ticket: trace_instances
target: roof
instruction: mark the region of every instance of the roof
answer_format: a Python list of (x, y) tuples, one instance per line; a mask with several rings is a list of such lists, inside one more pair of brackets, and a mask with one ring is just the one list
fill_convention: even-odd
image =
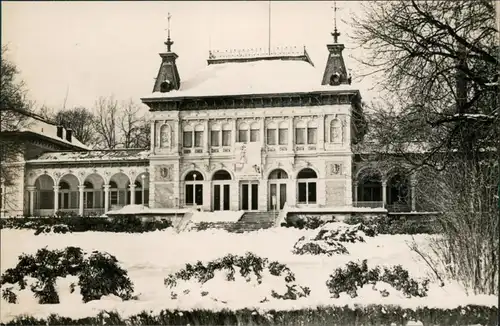
[(45, 136), (51, 139), (61, 143), (82, 149), (87, 150), (90, 148), (82, 143), (72, 135), (71, 142), (66, 140), (66, 131), (63, 127), (63, 137), (61, 138), (57, 136), (57, 126), (53, 124), (38, 118), (33, 118), (32, 122), (28, 123), (26, 128), (23, 128), (19, 131), (24, 132), (22, 131), (32, 132), (41, 135)]
[(55, 161), (59, 162), (92, 161), (112, 161), (135, 160), (147, 160), (151, 152), (147, 149), (116, 149), (114, 150), (94, 150), (78, 152), (51, 152), (45, 153), (35, 159), (28, 161), (31, 162), (42, 162)]
[(191, 78), (181, 82), (180, 90), (174, 90), (167, 93), (156, 92), (142, 99), (193, 97), (199, 97), (233, 95), (243, 95), (289, 93), (300, 93), (320, 91), (358, 91), (358, 88), (352, 85), (341, 85), (335, 86), (321, 85), (323, 71), (312, 66), (309, 62), (296, 60), (286, 60), (277, 59), (273, 60), (267, 60), (244, 62), (228, 62), (209, 65)]

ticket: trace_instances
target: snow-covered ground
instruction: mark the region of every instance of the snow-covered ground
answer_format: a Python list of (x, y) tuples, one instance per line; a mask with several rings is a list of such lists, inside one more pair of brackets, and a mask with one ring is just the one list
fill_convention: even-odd
[[(350, 261), (368, 259), (368, 267), (400, 264), (409, 270), (410, 276), (416, 278), (429, 276), (429, 269), (405, 243), (412, 241), (412, 237), (403, 235), (381, 235), (365, 238), (366, 243), (344, 243), (350, 255), (324, 256), (294, 255), (292, 251), (294, 243), (302, 236), (307, 237), (317, 231), (288, 228), (276, 228), (243, 234), (235, 234), (220, 230), (176, 233), (173, 229), (139, 234), (87, 232), (68, 234), (50, 234), (35, 236), (33, 230), (1, 229), (1, 271), (16, 266), (19, 254), (32, 253), (46, 246), (50, 249), (62, 249), (68, 246), (77, 246), (88, 252), (94, 250), (104, 251), (116, 256), (133, 281), (138, 300), (126, 301), (111, 297), (83, 304), (76, 298), (78, 291), (71, 294), (66, 289), (71, 280), (59, 280), (61, 304), (41, 305), (29, 299), (19, 304), (10, 304), (2, 300), (1, 321), (5, 322), (20, 314), (26, 314), (45, 319), (50, 313), (76, 318), (94, 316), (101, 310), (115, 310), (125, 317), (138, 313), (144, 310), (156, 313), (163, 309), (179, 309), (188, 310), (197, 308), (222, 309), (258, 308), (288, 310), (321, 305), (343, 305), (383, 303), (413, 308), (419, 306), (450, 308), (470, 304), (497, 306), (497, 298), (493, 296), (468, 296), (458, 284), (448, 283), (442, 289), (435, 283), (430, 284), (427, 297), (408, 299), (398, 293), (382, 298), (379, 292), (371, 290), (371, 286), (358, 291), (359, 297), (352, 298), (344, 294), (337, 299), (331, 298), (325, 283), (332, 271)], [(200, 291), (192, 291), (189, 295), (171, 299), (171, 290), (164, 285), (164, 278), (184, 267), (185, 263), (194, 263), (199, 260), (205, 262), (231, 254), (243, 255), (249, 251), (259, 256), (287, 264), (296, 276), (296, 283), (311, 288), (311, 296), (293, 301), (273, 299), (269, 294), (267, 302), (260, 303), (260, 295), (272, 288), (283, 294), (283, 282), (278, 279), (276, 285), (268, 283), (277, 278), (264, 275), (262, 290), (255, 291), (256, 282), (229, 282), (222, 279), (209, 281), (203, 287), (211, 294), (202, 297), (200, 284), (192, 284), (200, 287)], [(424, 247), (429, 239), (429, 235), (416, 235), (414, 239)], [(227, 303), (212, 300), (214, 296), (221, 296)], [(246, 295), (254, 292), (259, 295)]]

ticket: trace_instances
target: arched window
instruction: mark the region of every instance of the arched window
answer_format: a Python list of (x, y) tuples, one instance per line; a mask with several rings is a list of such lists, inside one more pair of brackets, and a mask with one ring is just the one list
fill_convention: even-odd
[(330, 142), (335, 143), (343, 142), (342, 141), (342, 125), (340, 120), (339, 119), (335, 119), (331, 121), (330, 126)]
[(220, 139), (221, 133), (221, 129), (220, 125), (213, 125), (211, 128), (210, 138), (210, 142), (212, 147), (219, 147), (221, 143)]
[(198, 125), (196, 125), (194, 130), (194, 147), (201, 148), (199, 147), (203, 147), (203, 138), (204, 126), (200, 124)]
[(257, 122), (253, 122), (250, 128), (250, 142), (258, 142), (260, 138), (260, 128), (258, 123)]
[(60, 181), (59, 185), (59, 189), (62, 190), (70, 190), (70, 186), (68, 182), (64, 181)]
[(230, 180), (232, 179), (230, 173), (224, 170), (220, 170), (216, 172), (215, 172), (212, 178), (212, 180)]
[(222, 127), (222, 146), (231, 146), (231, 125), (226, 123)]
[(362, 174), (358, 182), (358, 201), (363, 202), (382, 202), (382, 186), (381, 175), (376, 171), (367, 171)]
[(88, 181), (85, 181), (84, 183), (84, 187), (86, 190), (89, 189), (94, 189), (94, 187), (92, 183)]
[(317, 175), (315, 171), (309, 168), (305, 168), (298, 173), (297, 178), (298, 185), (297, 190), (298, 188), (297, 202), (300, 204), (315, 204), (317, 200)]
[(266, 140), (267, 145), (277, 145), (277, 124), (273, 122), (270, 122), (267, 126), (266, 132), (266, 136), (267, 142)]
[(274, 169), (269, 175), (268, 179), (288, 179), (288, 174), (282, 169)]
[(238, 141), (244, 143), (248, 143), (249, 137), (249, 126), (245, 123), (241, 123), (238, 130)]
[(203, 205), (203, 181), (204, 179), (202, 174), (196, 171), (191, 171), (186, 175), (185, 179), (185, 205)]
[(186, 126), (183, 131), (183, 147), (185, 147), (189, 148), (193, 147), (193, 133), (194, 131), (192, 127), (190, 126)]
[(279, 145), (287, 145), (288, 143), (288, 122), (284, 121), (279, 124), (278, 135), (278, 141)]

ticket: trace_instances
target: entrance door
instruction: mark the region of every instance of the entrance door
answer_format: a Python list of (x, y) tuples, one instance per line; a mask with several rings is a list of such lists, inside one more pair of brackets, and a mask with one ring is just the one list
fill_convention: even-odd
[(213, 187), (213, 210), (215, 211), (226, 210), (230, 210), (230, 185), (228, 184), (214, 184)]
[(258, 183), (256, 182), (243, 182), (241, 185), (241, 195), (240, 206), (242, 210), (258, 210)]
[(286, 183), (282, 182), (272, 182), (274, 183), (270, 183), (269, 196), (269, 209), (271, 210), (275, 209), (274, 205), (273, 204), (273, 197), (277, 198), (276, 199), (276, 209), (280, 210), (283, 209), (284, 205), (286, 202)]

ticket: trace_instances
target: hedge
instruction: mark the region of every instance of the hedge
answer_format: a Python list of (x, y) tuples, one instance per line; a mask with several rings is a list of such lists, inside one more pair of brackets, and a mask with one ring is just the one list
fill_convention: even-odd
[(108, 232), (116, 232), (139, 233), (158, 230), (162, 230), (172, 226), (172, 222), (166, 219), (147, 221), (143, 222), (140, 217), (132, 216), (119, 216), (111, 218), (103, 217), (81, 217), (68, 216), (64, 217), (53, 217), (43, 218), (39, 217), (33, 218), (12, 218), (0, 219), (0, 228), (28, 229), (34, 229), (36, 235), (43, 233), (56, 233), (79, 232), (93, 231)]
[(472, 305), (450, 309), (424, 308), (411, 309), (388, 305), (367, 305), (369, 306), (341, 307), (319, 307), (315, 309), (306, 309), (290, 311), (278, 311), (272, 310), (263, 312), (247, 309), (232, 311), (228, 310), (216, 311), (203, 310), (177, 311), (162, 310), (159, 314), (153, 314), (145, 311), (127, 318), (123, 318), (115, 312), (101, 312), (97, 316), (78, 319), (63, 317), (54, 314), (45, 319), (22, 316), (2, 325), (156, 325), (329, 325), (333, 326), (364, 325), (389, 325), (393, 323), (400, 325), (405, 325), (410, 321), (421, 321), (424, 326), (437, 325), (497, 325), (498, 308)]

